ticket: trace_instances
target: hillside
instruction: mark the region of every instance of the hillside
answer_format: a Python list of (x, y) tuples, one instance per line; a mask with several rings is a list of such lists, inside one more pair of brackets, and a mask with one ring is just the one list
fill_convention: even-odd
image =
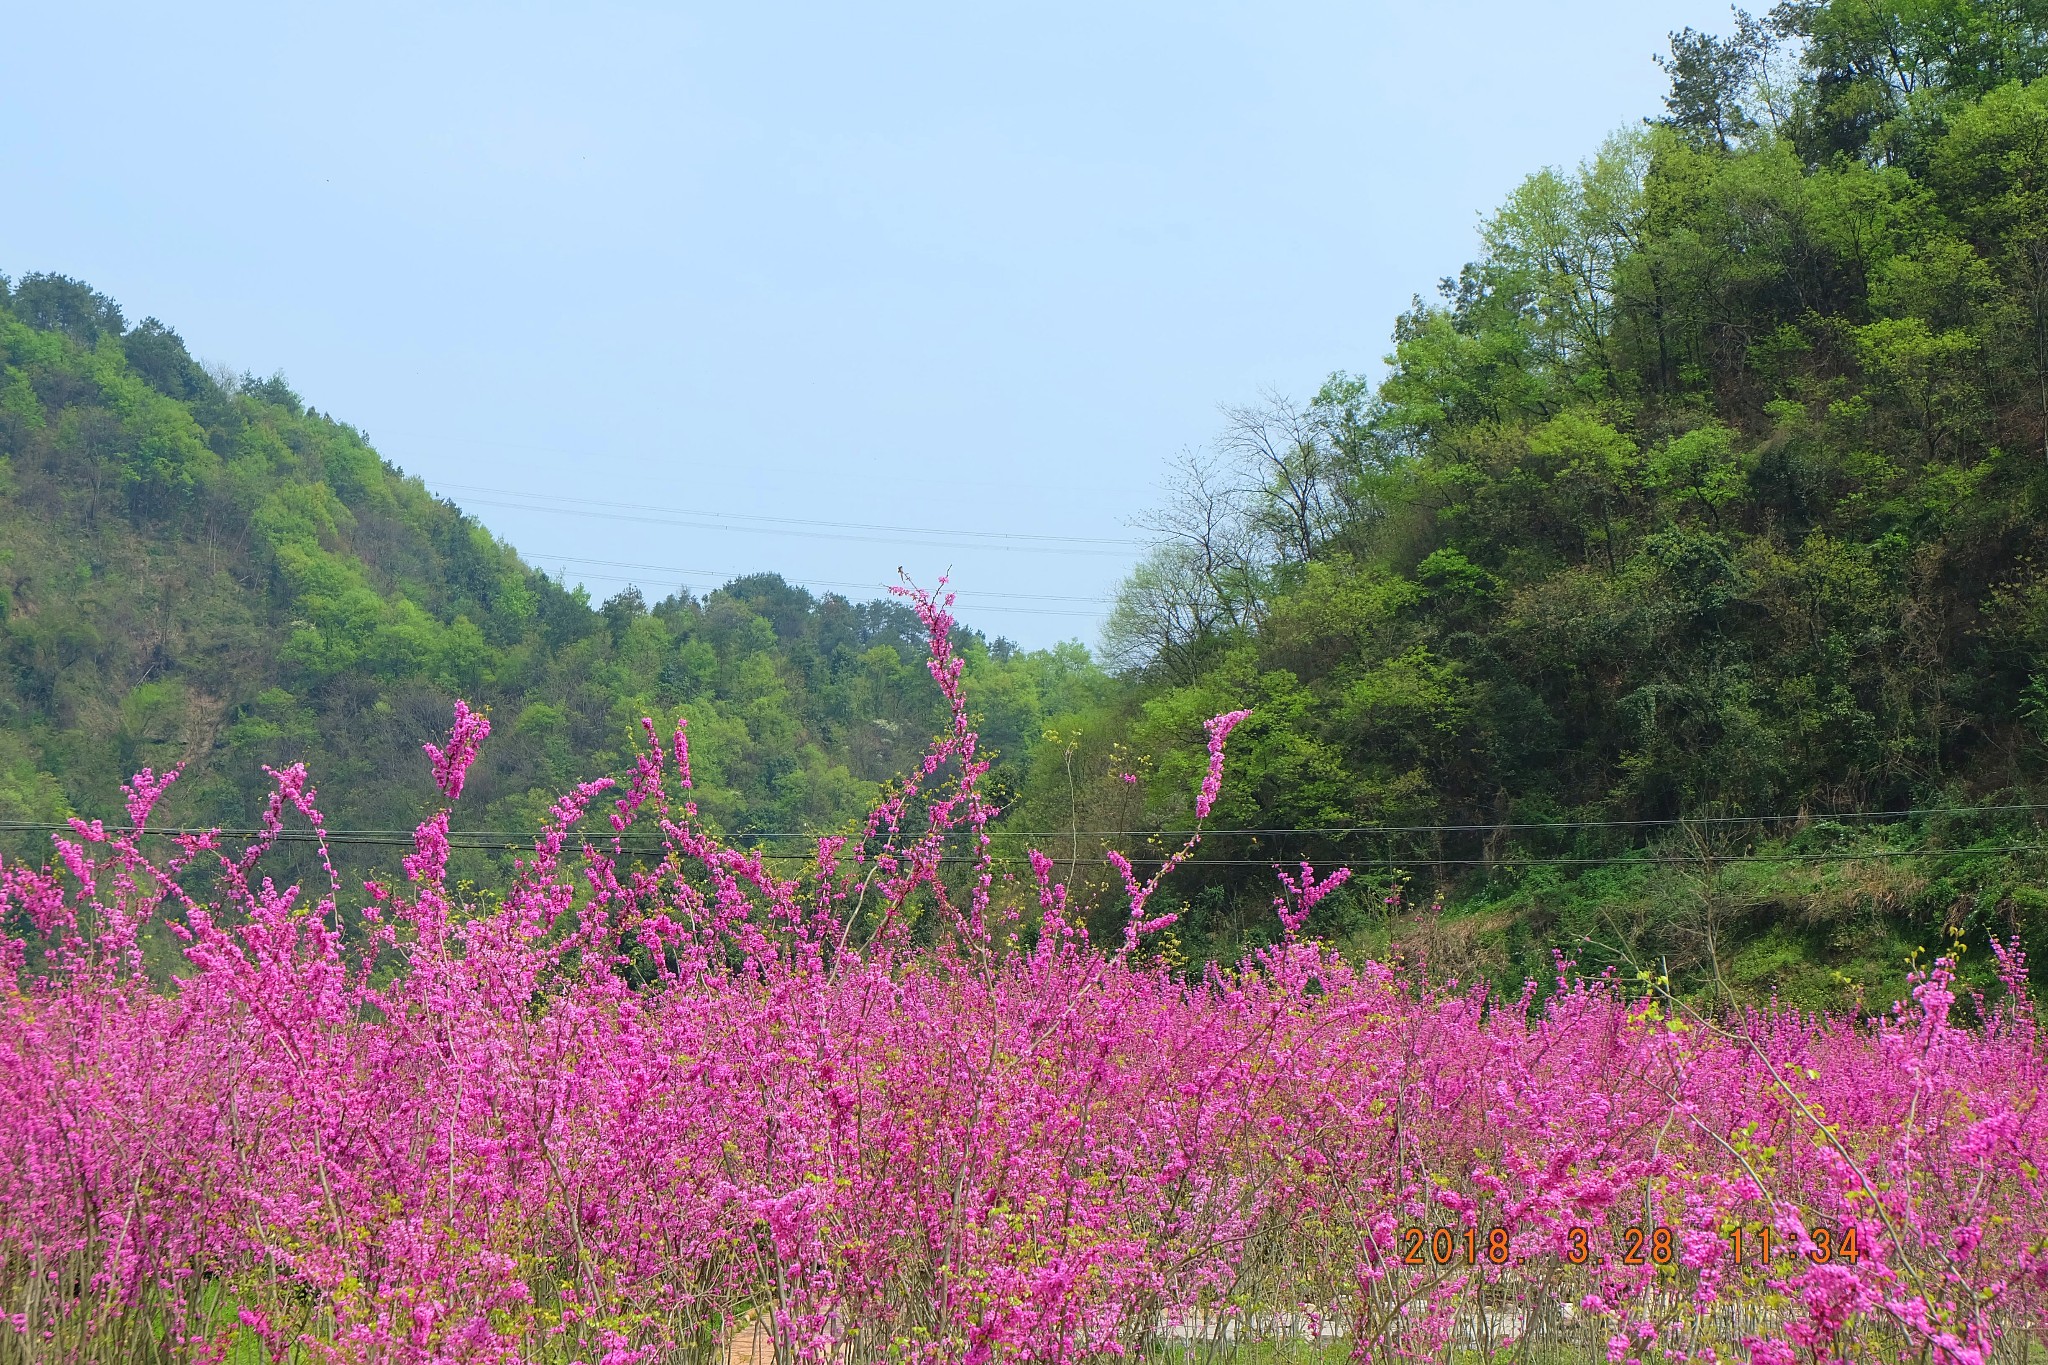
[[(683, 595), (649, 605), (631, 589), (599, 605), (533, 569), (474, 520), (380, 458), (354, 427), (310, 408), (281, 380), (211, 375), (194, 362), (175, 331), (153, 319), (129, 328), (117, 304), (73, 279), (32, 274), (0, 290), (0, 823), (119, 816), (119, 781), (140, 766), (188, 765), (161, 817), (173, 823), (252, 823), (267, 787), (261, 766), (307, 761), (336, 827), (385, 831), (410, 827), (432, 792), (417, 746), (443, 732), (455, 696), (490, 708), (496, 735), (474, 777), (473, 825), (528, 830), (566, 785), (623, 767), (640, 716), (690, 715), (704, 808), (733, 831), (828, 828), (865, 808), (875, 786), (917, 752), (939, 715), (915, 615), (896, 604), (814, 596), (769, 574), (739, 580), (699, 600)], [(1102, 680), (1077, 653), (1024, 653), (969, 633), (964, 643), (997, 748), (1022, 754), (1053, 712), (1074, 707)], [(47, 848), (44, 834), (13, 831), (6, 848)]]
[[(2048, 10), (2039, 5), (1836, 3), (1787, 4), (1727, 36), (1674, 34), (1665, 116), (1617, 134), (1581, 166), (1531, 175), (1483, 225), (1483, 254), (1399, 319), (1383, 382), (1334, 375), (1312, 401), (1234, 408), (1214, 449), (1187, 462), (1155, 523), (1161, 546), (1126, 587), (1110, 631), (1131, 689), (1089, 727), (1087, 771), (1109, 771), (1112, 738), (1157, 757), (1153, 819), (1180, 823), (1202, 715), (1248, 705), (1221, 823), (1283, 832), (1211, 847), (1250, 866), (1210, 868), (1187, 933), (1218, 954), (1271, 917), (1269, 859), (1308, 856), (1409, 873), (1409, 902), (1447, 894), (1448, 914), (1392, 923), (1366, 896), (1332, 906), (1321, 927), (1370, 946), (1396, 933), (1499, 978), (1546, 977), (1552, 945), (1600, 962), (1668, 959), (1698, 982), (1731, 959), (1745, 989), (1833, 999), (1853, 979), (1890, 994), (1912, 949), (2047, 926), (2038, 855), (2000, 851), (2042, 843), (2032, 810), (1883, 822), (1828, 814), (2040, 803), (2048, 716), (2048, 73)], [(1068, 798), (1050, 777), (1036, 799), (1053, 811)]]

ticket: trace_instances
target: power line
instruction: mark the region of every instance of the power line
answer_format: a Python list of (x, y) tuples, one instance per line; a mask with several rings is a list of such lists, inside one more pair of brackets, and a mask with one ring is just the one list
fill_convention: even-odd
[[(580, 498), (552, 493), (530, 493), (435, 481), (429, 487), (482, 492), (490, 496), (463, 498), (465, 504), (652, 524), (730, 531), (756, 530), (785, 536), (897, 544), (901, 535), (948, 537), (952, 539), (927, 542), (930, 548), (993, 549), (1021, 552), (1097, 555), (1128, 559), (1128, 549), (1141, 547), (1142, 541), (959, 529), (907, 527), (868, 523), (823, 521), (672, 508)], [(730, 524), (734, 522), (761, 523), (756, 526)], [(1095, 549), (1089, 546), (1124, 547)]]
[[(2006, 845), (1957, 849), (1876, 849), (1853, 853), (1761, 853), (1703, 856), (1653, 855), (1598, 857), (1566, 857), (1502, 855), (1493, 859), (1419, 855), (1383, 859), (1390, 867), (1486, 867), (1506, 869), (1548, 866), (1594, 866), (1637, 865), (1698, 867), (1706, 864), (1819, 863), (1855, 863), (1890, 859), (1974, 855), (2048, 854), (2048, 845)], [(1207, 858), (1193, 857), (1179, 861), (1179, 867), (1272, 867), (1284, 865), (1285, 859)], [(328, 839), (330, 848), (373, 844), (410, 847), (411, 840)], [(626, 845), (615, 851), (625, 855), (666, 856), (666, 845)], [(468, 851), (525, 852), (524, 845), (469, 844), (453, 846)], [(943, 865), (976, 865), (982, 860), (969, 855), (945, 854), (929, 861)], [(317, 843), (311, 832), (295, 831), (275, 836), (275, 842), (301, 844)], [(1134, 869), (1164, 865), (1169, 859), (1131, 855), (1125, 859)], [(1089, 857), (1078, 860), (1091, 867), (1111, 865), (1106, 857)], [(764, 861), (792, 861), (797, 855), (764, 854)], [(1054, 863), (1073, 863), (1073, 859), (1057, 858)]]
[[(1965, 807), (1940, 806), (1820, 813), (1804, 812), (1743, 816), (1714, 816), (1487, 824), (1432, 824), (1331, 827), (1265, 827), (1182, 829), (1120, 829), (1102, 828), (1012, 829), (993, 824), (984, 831), (991, 836), (1050, 839), (1071, 837), (1182, 838), (1199, 833), (1205, 838), (1238, 836), (1438, 834), (1552, 830), (1625, 829), (1805, 821), (1816, 824), (1854, 820), (1893, 821), (1920, 816), (1967, 816), (2048, 811), (2048, 803), (2012, 803)], [(533, 841), (547, 832), (540, 830), (450, 830), (449, 840)], [(255, 829), (147, 828), (108, 825), (107, 832), (193, 835), (214, 832), (231, 837), (252, 837), (263, 832)], [(846, 831), (826, 830), (740, 831), (727, 837), (747, 839), (812, 839), (841, 836)], [(350, 830), (329, 828), (326, 832), (331, 839), (347, 838), (412, 843), (411, 830)], [(0, 821), (0, 831), (70, 831), (69, 822)], [(940, 832), (950, 837), (971, 837), (975, 831), (964, 828)]]
[[(1397, 866), (1446, 866), (1510, 868), (1536, 866), (1600, 866), (1622, 864), (1697, 866), (1707, 863), (1818, 863), (1857, 862), (1889, 858), (1955, 856), (1965, 854), (2048, 854), (2048, 845), (2006, 845), (1949, 849), (1876, 849), (1859, 852), (1803, 853), (1753, 853), (1737, 855), (1618, 855), (1606, 857), (1532, 857), (1503, 854), (1495, 858), (1455, 858), (1423, 855), (1395, 857), (1385, 861)], [(1285, 859), (1206, 859), (1197, 857), (1184, 860), (1178, 866), (1224, 866), (1271, 867), (1284, 863)], [(1167, 859), (1130, 856), (1125, 859), (1135, 867), (1162, 865)], [(971, 863), (977, 859), (961, 856), (950, 856), (940, 861)], [(1091, 865), (1101, 859), (1083, 859)], [(1054, 864), (1071, 860), (1054, 858)]]
[[(2025, 810), (2048, 810), (2048, 802), (2011, 802), (1986, 806), (1899, 806), (1890, 810), (1801, 810), (1779, 814), (1706, 814), (1625, 821), (1533, 821), (1495, 825), (1267, 825), (1263, 827), (1184, 829), (1009, 829), (993, 824), (985, 833), (1013, 839), (1068, 839), (1074, 835), (1128, 839), (1177, 839), (1198, 833), (1208, 840), (1235, 835), (1444, 835), (1542, 829), (1669, 829), (1683, 825), (1757, 825), (1802, 820), (1817, 826), (1842, 821), (1901, 821), (1934, 813), (1966, 818), (1976, 814), (2011, 814)], [(194, 826), (147, 829), (133, 825), (105, 825), (106, 833), (151, 833), (155, 835), (201, 835), (212, 832), (229, 837), (255, 837), (261, 829), (203, 829)], [(533, 840), (546, 834), (540, 829), (450, 829), (449, 839)], [(834, 829), (783, 829), (779, 831), (738, 831), (734, 839), (831, 839), (847, 832)], [(411, 829), (327, 829), (329, 838), (354, 837), (412, 842)], [(0, 821), (0, 831), (71, 831), (69, 821)], [(971, 828), (939, 832), (950, 837), (972, 837)]]
[[(1506, 852), (1494, 858), (1450, 857), (1419, 854), (1395, 856), (1383, 860), (1397, 866), (1466, 867), (1600, 866), (1613, 864), (1695, 866), (1710, 863), (1846, 863), (1898, 858), (1980, 855), (2048, 854), (2048, 844), (2012, 844), (1941, 849), (1878, 848), (1855, 851), (1681, 855), (1644, 853), (1603, 856), (1521, 856)], [(472, 833), (450, 832), (450, 847), (467, 851), (524, 852), (541, 833), (482, 836)], [(412, 847), (414, 836), (396, 831), (328, 831), (323, 840), (330, 846)], [(582, 835), (579, 842), (613, 846), (620, 853), (664, 857), (671, 849), (664, 843), (598, 833)], [(140, 829), (133, 827), (102, 827), (105, 834), (142, 834), (166, 836), (213, 834), (223, 838), (259, 838), (266, 833), (258, 830)], [(1197, 858), (1182, 859), (1180, 867), (1270, 867), (1283, 860), (1274, 858)], [(69, 826), (42, 822), (0, 822), (0, 832), (71, 832)], [(317, 844), (324, 836), (311, 830), (283, 830), (267, 836), (277, 843)], [(1170, 858), (1132, 854), (1125, 858), (1134, 867), (1161, 866)], [(941, 864), (977, 864), (979, 856), (946, 853), (933, 860)], [(779, 861), (801, 856), (742, 849)], [(1083, 859), (1091, 866), (1108, 864), (1107, 856)]]
[[(1066, 837), (1075, 834), (1122, 837), (1186, 837), (1198, 832), (1209, 838), (1228, 835), (1307, 835), (1337, 837), (1406, 834), (1437, 834), (1675, 828), (1705, 825), (1720, 826), (1804, 822), (1818, 824), (1852, 821), (1893, 821), (1926, 816), (1968, 816), (1999, 813), (2048, 811), (2048, 804), (2018, 803), (1965, 807), (1912, 807), (1889, 810), (1822, 813), (1806, 812), (1757, 815), (1689, 816), (1612, 820), (1322, 827), (1273, 827), (1228, 829), (1084, 830), (1009, 831), (989, 830), (1024, 837)], [(775, 835), (757, 834), (748, 837), (811, 837), (795, 832)]]
[[(590, 564), (605, 567), (634, 569), (728, 582), (751, 575), (739, 571), (700, 569), (596, 559), (589, 557), (532, 552), (523, 556), (533, 564), (560, 563)], [(1115, 598), (971, 590), (954, 590), (975, 602), (984, 597), (1033, 601), (1071, 602), (1107, 605), (1114, 603)], [(815, 578), (805, 576), (802, 584), (861, 590), (886, 590), (888, 584), (877, 582)]]
[[(1871, 811), (1781, 813), (1757, 815), (1687, 816), (1613, 820), (1311, 827), (1266, 827), (1182, 829), (1092, 829), (1006, 830), (992, 826), (987, 832), (1015, 837), (1066, 838), (1075, 834), (1108, 837), (1186, 837), (1200, 832), (1206, 839), (1233, 835), (1267, 836), (1307, 835), (1333, 837), (1409, 834), (1437, 834), (1673, 828), (1696, 826), (1805, 822), (1816, 825), (1848, 821), (1893, 821), (1926, 816), (1971, 816), (1988, 814), (2048, 811), (2048, 803), (2015, 803), (1965, 807), (1913, 807)], [(807, 831), (748, 833), (749, 838), (817, 838)]]
[[(980, 539), (1031, 541), (1064, 544), (1092, 544), (1142, 548), (1146, 541), (1117, 537), (1099, 537), (961, 528), (937, 528), (842, 520), (802, 518), (707, 509), (679, 509), (634, 502), (574, 497), (492, 487), (423, 477), (423, 482), (433, 486), (506, 497), (530, 498), (553, 502), (563, 501), (633, 511), (656, 511), (680, 515), (772, 524), (924, 535), (965, 536)], [(546, 447), (513, 447), (540, 450)]]
[[(957, 611), (975, 616), (993, 613), (1014, 615), (1025, 614), (1072, 618), (1084, 616), (1095, 616), (1095, 612), (1080, 608), (1043, 608), (1001, 604), (986, 604), (965, 603), (957, 605)], [(638, 585), (642, 580), (641, 576), (578, 571), (574, 576), (578, 579)], [(572, 557), (553, 557), (559, 560), (566, 558), (571, 562), (578, 562)], [(807, 580), (820, 584), (826, 580)], [(704, 575), (708, 581), (713, 575)]]

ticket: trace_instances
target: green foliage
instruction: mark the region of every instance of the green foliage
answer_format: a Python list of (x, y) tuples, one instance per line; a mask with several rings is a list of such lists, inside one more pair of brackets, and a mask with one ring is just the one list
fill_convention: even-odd
[[(1107, 628), (1114, 681), (1075, 647), (1035, 654), (970, 640), (966, 668), (1014, 827), (1038, 831), (1104, 933), (1122, 904), (1099, 853), (1172, 847), (1205, 764), (1201, 720), (1249, 705), (1201, 861), (1177, 874), (1179, 950), (1197, 964), (1272, 935), (1270, 863), (1308, 857), (1361, 870), (1310, 926), (1378, 949), (1405, 940), (1452, 968), (1545, 976), (1554, 945), (1591, 961), (1664, 957), (1693, 983), (1822, 1003), (1895, 990), (1905, 952), (1996, 932), (2048, 932), (2034, 830), (1928, 818), (1880, 830), (1810, 819), (1813, 812), (2048, 801), (2048, 0), (1791, 0), (1727, 35), (1673, 34), (1665, 118), (1610, 137), (1585, 164), (1531, 175), (1483, 225), (1482, 255), (1397, 320), (1382, 382), (1337, 373), (1306, 403), (1231, 408), (1214, 457), (1190, 456)], [(218, 380), (156, 319), (129, 330), (118, 307), (76, 280), (30, 275), (0, 298), (0, 820), (111, 813), (127, 766), (189, 760), (172, 818), (247, 820), (257, 763), (309, 759), (341, 824), (398, 827), (427, 795), (415, 754), (459, 692), (494, 708), (499, 733), (473, 777), (493, 824), (530, 827), (566, 781), (620, 766), (639, 716), (690, 716), (700, 800), (731, 827), (765, 834), (837, 823), (903, 763), (937, 718), (912, 618), (893, 606), (814, 597), (769, 574), (651, 604), (629, 590), (594, 608), (379, 459), (355, 430), (309, 411), (281, 376)]]
[[(1386, 380), (1357, 406), (1350, 449), (1373, 452), (1370, 498), (1351, 498), (1306, 565), (1274, 577), (1248, 618), (1130, 672), (1125, 706), (1159, 773), (1149, 818), (1181, 824), (1204, 711), (1251, 704), (1222, 821), (1246, 829), (1433, 826), (1371, 837), (1302, 833), (1235, 843), (1191, 900), (1228, 917), (1270, 898), (1259, 859), (1375, 862), (1454, 889), (1452, 918), (1484, 904), (1501, 972), (1542, 971), (1546, 945), (1616, 941), (1674, 954), (1698, 918), (1641, 880), (1566, 873), (1545, 897), (1501, 890), (1516, 856), (1595, 858), (1673, 846), (1657, 821), (2042, 797), (2048, 706), (2048, 399), (2048, 4), (2038, 0), (1811, 0), (1738, 22), (1734, 37), (1674, 34), (1666, 120), (1612, 138), (1580, 168), (1532, 175), (1485, 224), (1482, 257), (1398, 321)], [(1800, 928), (1822, 892), (1779, 865), (1759, 865), (1725, 931), (1748, 985), (1782, 980), (1796, 958), (1809, 985), (1876, 946), (1937, 945), (1956, 917), (1931, 889), (1887, 899), (1849, 936)], [(1698, 826), (1681, 857), (1778, 845), (1789, 825)], [(1567, 924), (1556, 919), (1555, 895), (1591, 908)], [(1539, 822), (1596, 823), (1574, 833), (1514, 829)], [(2020, 865), (1988, 854), (1982, 881)], [(1173, 601), (1172, 582), (1150, 582), (1145, 600)]]
[[(337, 828), (407, 829), (433, 796), (417, 746), (442, 732), (455, 695), (491, 709), (498, 731), (471, 779), (482, 821), (499, 828), (534, 829), (565, 786), (626, 766), (642, 717), (690, 719), (703, 809), (732, 830), (832, 829), (864, 809), (877, 786), (916, 753), (941, 716), (915, 615), (896, 604), (817, 597), (770, 574), (741, 579), (700, 600), (683, 593), (650, 606), (630, 588), (599, 606), (528, 566), (480, 525), (383, 461), (355, 429), (311, 411), (280, 375), (221, 383), (192, 360), (177, 332), (152, 318), (129, 330), (117, 305), (76, 280), (32, 275), (0, 293), (0, 821), (48, 822), (79, 814), (121, 819), (118, 784), (137, 767), (187, 765), (160, 817), (174, 824), (250, 825), (259, 814), (264, 764), (309, 763)], [(1031, 653), (968, 633), (963, 649), (997, 749), (1025, 757), (1051, 714), (1085, 705), (1107, 681), (1077, 648)], [(48, 835), (0, 832), (0, 852), (38, 854)], [(344, 851), (348, 857), (391, 863), (395, 850)]]

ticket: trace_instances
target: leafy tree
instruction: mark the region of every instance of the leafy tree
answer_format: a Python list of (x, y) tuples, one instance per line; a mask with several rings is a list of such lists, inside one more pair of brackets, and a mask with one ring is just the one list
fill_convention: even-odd
[[(1518, 895), (1516, 876), (1481, 871), (1513, 850), (1594, 856), (1672, 845), (1655, 822), (1790, 812), (2041, 801), (2047, 603), (2048, 506), (2048, 4), (2041, 0), (1814, 0), (1735, 19), (1732, 36), (1673, 34), (1665, 118), (1611, 138), (1582, 166), (1531, 175), (1484, 224), (1481, 255), (1397, 321), (1385, 379), (1349, 400), (1334, 485), (1313, 535), (1260, 536), (1260, 508), (1301, 509), (1299, 467), (1273, 455), (1306, 449), (1315, 408), (1259, 409), (1260, 460), (1237, 461), (1246, 421), (1233, 409), (1214, 451), (1183, 466), (1242, 470), (1228, 500), (1180, 497), (1112, 620), (1131, 718), (1153, 772), (1181, 777), (1202, 755), (1196, 712), (1251, 703), (1233, 820), (1265, 833), (1213, 867), (1185, 937), (1222, 943), (1268, 893), (1248, 864), (1310, 856), (1426, 876), (1482, 903)], [(1927, 919), (1995, 928), (1978, 899), (1938, 908), (1896, 897), (1865, 919), (1867, 943), (1931, 942)], [(2024, 859), (1982, 863), (1976, 875), (2011, 887), (2041, 873)], [(1507, 937), (1540, 950), (1545, 898), (1533, 898)], [(1184, 818), (1163, 775), (1150, 818), (1169, 827)], [(1699, 949), (1680, 922), (1658, 930), (1674, 960)], [(1846, 962), (1863, 949), (1853, 934), (1813, 946)], [(1726, 932), (1785, 932), (1762, 908)], [(1625, 928), (1637, 908), (1607, 904), (1597, 910)], [(1335, 833), (1355, 826), (1428, 826), (1407, 832)], [(1219, 592), (1217, 561), (1247, 590)], [(1681, 857), (1722, 848), (1705, 832)]]
[(57, 274), (33, 273), (21, 278), (8, 301), (11, 311), (32, 327), (61, 333), (90, 348), (105, 333), (118, 338), (126, 328), (121, 307), (80, 280)]

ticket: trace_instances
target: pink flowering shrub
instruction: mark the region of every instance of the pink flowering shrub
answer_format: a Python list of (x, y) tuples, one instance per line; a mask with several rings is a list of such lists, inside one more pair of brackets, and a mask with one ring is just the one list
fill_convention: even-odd
[[(245, 849), (188, 836), (160, 855), (131, 834), (80, 823), (51, 868), (0, 867), (7, 993), (0, 1005), (0, 1356), (10, 1360), (713, 1361), (756, 1325), (782, 1361), (1079, 1361), (1273, 1342), (1367, 1360), (1520, 1358), (1525, 1343), (1573, 1344), (1614, 1360), (2018, 1360), (2048, 1291), (2040, 1048), (2016, 949), (2003, 954), (2007, 998), (1959, 1002), (1950, 963), (1923, 974), (1910, 1003), (1874, 1025), (1774, 1011), (1688, 1017), (1655, 989), (1559, 972), (1547, 1001), (1433, 984), (1396, 965), (1349, 963), (1298, 932), (1345, 872), (1282, 874), (1284, 943), (1191, 985), (1138, 963), (1137, 947), (1173, 919), (1124, 863), (1129, 921), (1113, 950), (1097, 950), (1042, 854), (1022, 900), (1004, 896), (989, 850), (990, 805), (943, 602), (916, 594), (953, 724), (854, 836), (823, 839), (801, 873), (720, 843), (696, 819), (685, 730), (657, 734), (624, 784), (589, 782), (556, 803), (552, 829), (499, 894), (464, 900), (447, 881), (449, 811), (421, 823), (400, 884), (371, 885), (356, 928), (339, 884), (275, 886), (260, 865), (288, 819), (321, 826), (305, 771), (279, 771), (261, 836)], [(461, 706), (449, 742), (427, 753), (451, 802), (490, 727)], [(180, 935), (187, 970), (171, 990), (148, 984), (140, 945), (154, 922)], [(1236, 713), (1214, 718), (1199, 813), (1213, 806)], [(173, 777), (142, 773), (129, 790), (137, 827)], [(940, 859), (963, 830), (979, 856), (963, 876)], [(611, 836), (571, 839), (585, 813), (602, 814)], [(624, 837), (653, 832), (665, 854), (634, 855)]]

